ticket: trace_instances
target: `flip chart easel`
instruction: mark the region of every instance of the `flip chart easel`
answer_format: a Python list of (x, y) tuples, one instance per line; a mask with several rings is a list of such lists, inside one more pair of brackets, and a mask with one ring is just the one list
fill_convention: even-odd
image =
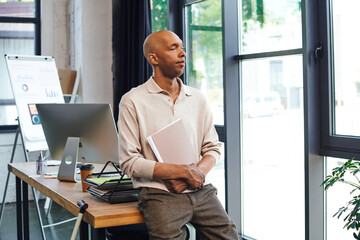
[[(64, 99), (54, 58), (47, 56), (31, 56), (9, 55), (5, 55), (5, 60), (7, 67), (17, 109), (18, 115), (18, 128), (15, 137), (10, 163), (12, 164), (19, 134), (21, 136), (24, 153), (25, 161), (29, 161), (27, 152), (42, 151), (47, 150), (47, 145), (35, 104), (38, 103), (64, 103)], [(32, 188), (43, 239), (45, 239), (44, 228), (39, 210), (38, 199), (34, 189)], [(10, 171), (8, 173), (1, 209), (0, 218), (0, 225), (2, 219)]]
[(55, 61), (53, 57), (41, 56), (27, 56), (5, 55), (8, 70), (15, 101), (19, 118), (19, 123), (24, 140), (25, 149), (30, 152), (34, 151), (45, 150), (47, 149), (46, 141), (38, 115), (35, 104), (38, 103), (64, 103), (64, 100)]

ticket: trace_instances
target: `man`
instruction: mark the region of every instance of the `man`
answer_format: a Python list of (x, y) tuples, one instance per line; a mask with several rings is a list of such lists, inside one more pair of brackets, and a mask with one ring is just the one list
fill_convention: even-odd
[[(123, 96), (120, 102), (118, 127), (119, 131), (120, 166), (123, 172), (132, 178), (135, 187), (140, 189), (139, 200), (139, 207), (144, 215), (151, 239), (186, 239), (187, 233), (185, 224), (191, 223), (203, 239), (238, 239), (236, 228), (224, 210), (216, 195), (216, 188), (209, 183), (205, 181), (205, 177), (215, 164), (220, 155), (220, 144), (213, 124), (211, 110), (204, 96), (196, 89), (184, 85), (179, 77), (183, 74), (185, 63), (185, 53), (183, 49), (183, 43), (177, 35), (170, 31), (161, 31), (150, 34), (146, 39), (143, 46), (144, 54), (153, 69), (153, 76), (145, 83), (133, 89)], [(158, 162), (147, 140), (148, 136), (179, 118), (183, 120), (185, 126), (191, 142), (199, 157), (198, 161), (188, 165), (178, 165)]]

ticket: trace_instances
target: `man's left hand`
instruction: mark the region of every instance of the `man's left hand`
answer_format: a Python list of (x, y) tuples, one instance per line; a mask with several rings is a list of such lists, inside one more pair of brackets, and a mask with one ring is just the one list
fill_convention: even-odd
[(187, 183), (183, 180), (177, 179), (173, 179), (171, 180), (163, 180), (164, 183), (168, 190), (172, 193), (180, 193), (184, 191), (189, 187)]

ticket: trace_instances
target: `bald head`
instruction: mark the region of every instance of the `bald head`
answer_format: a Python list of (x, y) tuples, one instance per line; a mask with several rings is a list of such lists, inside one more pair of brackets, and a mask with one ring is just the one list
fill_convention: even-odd
[(171, 31), (167, 30), (160, 30), (162, 31), (158, 31), (151, 34), (145, 39), (143, 46), (143, 52), (145, 57), (149, 62), (149, 54), (152, 53), (157, 53), (158, 49), (165, 46), (163, 45), (166, 44), (166, 40), (170, 37), (174, 37), (179, 38), (176, 34)]

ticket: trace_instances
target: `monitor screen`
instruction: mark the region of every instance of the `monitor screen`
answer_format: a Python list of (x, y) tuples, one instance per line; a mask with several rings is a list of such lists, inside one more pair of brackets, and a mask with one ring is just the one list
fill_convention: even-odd
[(77, 162), (104, 163), (108, 161), (119, 162), (118, 145), (118, 136), (110, 104), (36, 104), (38, 113), (51, 156), (53, 160), (61, 160), (68, 137), (78, 137), (80, 140), (78, 157)]

